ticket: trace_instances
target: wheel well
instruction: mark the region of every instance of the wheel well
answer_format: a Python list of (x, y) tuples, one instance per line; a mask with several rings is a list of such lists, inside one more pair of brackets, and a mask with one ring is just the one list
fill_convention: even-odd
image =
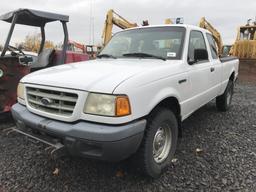
[(232, 72), (232, 73), (229, 78), (229, 80), (234, 81), (235, 79), (235, 72)]
[(174, 113), (176, 117), (178, 122), (179, 132), (179, 134), (180, 138), (182, 134), (181, 127), (181, 111), (179, 102), (177, 98), (173, 97), (169, 97), (163, 100), (155, 106), (153, 110), (151, 112), (158, 108), (165, 108), (169, 109)]
[(177, 119), (180, 115), (180, 106), (178, 100), (174, 97), (170, 97), (168, 98), (167, 98), (161, 101), (155, 108), (158, 107), (162, 107), (167, 108), (173, 111), (173, 113), (176, 115)]

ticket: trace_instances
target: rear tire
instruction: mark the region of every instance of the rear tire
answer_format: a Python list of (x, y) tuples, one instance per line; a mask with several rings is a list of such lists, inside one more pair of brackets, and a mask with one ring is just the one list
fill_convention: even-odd
[(216, 98), (216, 106), (218, 110), (223, 112), (228, 111), (231, 105), (234, 89), (234, 82), (231, 80), (229, 80), (229, 81), (226, 88), (225, 92), (221, 95)]
[(135, 162), (138, 167), (144, 174), (153, 178), (159, 177), (163, 171), (170, 163), (174, 155), (176, 148), (178, 136), (178, 125), (177, 118), (171, 110), (163, 108), (159, 108), (154, 110), (150, 116), (148, 121), (144, 137), (141, 145), (138, 151), (135, 156)]

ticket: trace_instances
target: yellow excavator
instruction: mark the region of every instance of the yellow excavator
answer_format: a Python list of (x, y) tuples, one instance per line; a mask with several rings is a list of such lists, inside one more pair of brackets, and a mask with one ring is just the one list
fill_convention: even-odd
[[(112, 37), (112, 33), (113, 25), (114, 25), (122, 29), (126, 29), (139, 26), (135, 23), (130, 22), (126, 19), (117, 13), (112, 9), (110, 9), (107, 13), (105, 21), (104, 26), (102, 37), (103, 41), (103, 46), (105, 46), (111, 38)], [(165, 20), (165, 24), (173, 24), (172, 20), (168, 18), (168, 19)], [(149, 25), (149, 24), (148, 20), (144, 20), (142, 23), (142, 27), (143, 26)]]
[(255, 21), (251, 23), (251, 19), (250, 18), (245, 26), (241, 26), (238, 28), (237, 37), (235, 42), (232, 46), (230, 53), (232, 55), (236, 56), (241, 60), (256, 60), (256, 21)]
[(112, 33), (113, 25), (115, 25), (122, 29), (133, 28), (131, 27), (135, 27), (139, 26), (135, 23), (132, 23), (127, 20), (118, 14), (112, 9), (110, 9), (107, 13), (102, 36), (103, 40), (103, 46), (105, 46), (111, 38), (112, 37)]
[(173, 22), (170, 18), (166, 18), (168, 19), (165, 19), (165, 24), (173, 24)]
[(206, 29), (211, 32), (216, 43), (218, 48), (218, 55), (220, 56), (222, 55), (223, 43), (220, 33), (204, 18), (206, 17), (202, 17), (200, 20), (199, 25), (199, 27)]

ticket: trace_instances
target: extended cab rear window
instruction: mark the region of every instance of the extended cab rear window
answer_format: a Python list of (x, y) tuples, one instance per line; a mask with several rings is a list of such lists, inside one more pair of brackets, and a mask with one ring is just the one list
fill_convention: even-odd
[(165, 26), (163, 27), (154, 27), (134, 29), (120, 32), (113, 36), (112, 38), (106, 46), (102, 51), (101, 54), (106, 54), (111, 55), (117, 58), (121, 58), (126, 57), (123, 55), (134, 53), (144, 53), (153, 55), (161, 57), (167, 59), (181, 59), (182, 54), (183, 50), (184, 39), (186, 30), (184, 27), (174, 26)]
[(206, 33), (207, 39), (209, 43), (212, 56), (213, 59), (218, 59), (218, 56), (216, 43), (212, 35), (207, 33), (207, 35)]

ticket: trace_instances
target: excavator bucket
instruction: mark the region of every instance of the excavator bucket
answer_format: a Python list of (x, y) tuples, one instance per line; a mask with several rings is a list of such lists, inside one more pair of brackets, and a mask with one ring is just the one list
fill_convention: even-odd
[(232, 51), (234, 52), (232, 54), (240, 58), (241, 59), (256, 59), (256, 40), (242, 40), (244, 41), (239, 41), (235, 42), (234, 46)]
[(255, 21), (252, 25), (248, 22), (245, 26), (242, 26), (238, 28), (237, 38), (232, 48), (230, 53), (235, 56), (236, 56), (240, 59), (245, 60), (255, 60), (256, 62), (256, 23)]

